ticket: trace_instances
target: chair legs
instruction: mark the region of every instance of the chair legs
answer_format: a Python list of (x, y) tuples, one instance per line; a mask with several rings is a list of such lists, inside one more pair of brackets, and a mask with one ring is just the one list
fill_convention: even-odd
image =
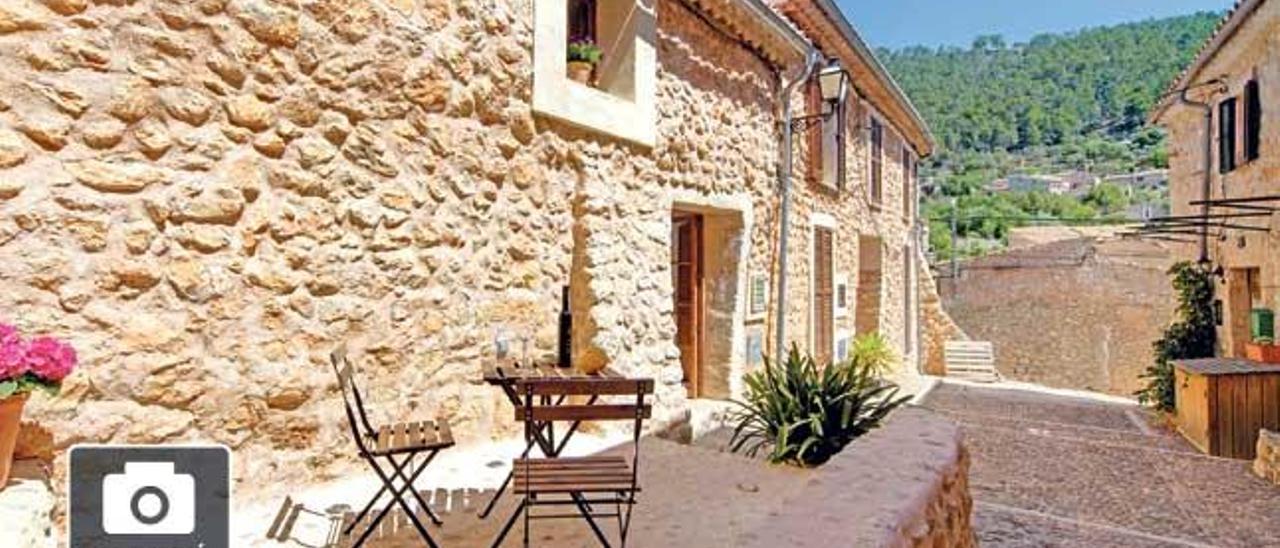
[[(571, 500), (546, 502), (538, 503), (534, 495), (526, 495), (508, 519), (490, 547), (499, 548), (517, 521), (523, 518), (523, 541), (522, 546), (528, 547), (530, 536), (530, 521), (536, 517), (530, 515), (533, 507), (540, 504), (573, 504), (585, 520), (602, 546), (608, 548), (612, 546), (608, 538), (597, 522), (589, 501), (580, 493), (571, 493)], [(615, 514), (618, 519), (621, 546), (625, 546), (631, 517), (631, 511), (634, 501), (625, 501), (620, 498), (617, 504), (626, 506), (625, 510), (619, 509)], [(543, 518), (558, 517), (569, 517), (567, 516), (546, 516)]]
[[(392, 466), (394, 477), (385, 472), (374, 457), (365, 457), (382, 482), (383, 486), (374, 497), (344, 531), (344, 535), (349, 535), (356, 524), (365, 517), (384, 491), (390, 491), (392, 499), (371, 521), (365, 530), (353, 546), (361, 547), (393, 507), (398, 504), (404, 511), (417, 530), (419, 534), (431, 548), (439, 548), (424, 525), (404, 499), (405, 491), (411, 491), (419, 503), (433, 519), (437, 519), (433, 512), (413, 487), (414, 482), (426, 468), (436, 453), (432, 452), (406, 479), (402, 468), (409, 462), (408, 458), (398, 463), (388, 455), (388, 460)], [(401, 479), (402, 483), (398, 488), (395, 483), (396, 479)]]

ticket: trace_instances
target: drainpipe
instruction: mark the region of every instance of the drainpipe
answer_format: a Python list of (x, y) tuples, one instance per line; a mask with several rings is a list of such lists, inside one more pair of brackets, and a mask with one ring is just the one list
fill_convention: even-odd
[[(1183, 89), (1179, 95), (1180, 103), (1187, 106), (1201, 109), (1204, 113), (1204, 159), (1201, 201), (1202, 224), (1200, 234), (1200, 254), (1198, 264), (1207, 266), (1210, 262), (1208, 252), (1208, 223), (1211, 207), (1208, 202), (1211, 198), (1213, 139), (1213, 109), (1211, 101), (1213, 91), (1207, 101), (1198, 101), (1191, 99), (1189, 95), (1195, 86)], [(1222, 93), (1227, 91), (1225, 81), (1218, 79), (1204, 85), (1215, 85), (1219, 86), (1216, 91)]]
[(783, 107), (781, 147), (778, 170), (779, 191), (781, 198), (779, 244), (779, 274), (775, 334), (775, 363), (782, 363), (786, 353), (786, 337), (785, 333), (789, 228), (790, 229), (791, 180), (793, 167), (793, 132), (792, 127), (793, 113), (791, 97), (795, 89), (809, 78), (823, 58), (817, 48), (810, 48), (807, 54), (804, 68), (796, 78), (781, 87), (781, 100)]

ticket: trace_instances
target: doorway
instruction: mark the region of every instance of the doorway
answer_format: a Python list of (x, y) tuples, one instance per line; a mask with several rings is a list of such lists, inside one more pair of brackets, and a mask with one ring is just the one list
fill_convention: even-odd
[(700, 373), (704, 354), (704, 327), (705, 305), (703, 232), (704, 228), (704, 217), (700, 214), (677, 211), (673, 213), (671, 235), (671, 266), (676, 326), (676, 344), (680, 351), (683, 374), (682, 382), (689, 396), (695, 398), (701, 395)]
[(1246, 354), (1245, 345), (1251, 341), (1250, 315), (1252, 310), (1262, 304), (1261, 293), (1261, 273), (1259, 268), (1234, 268), (1228, 270), (1227, 279), (1227, 328), (1227, 344), (1233, 357), (1243, 358)]

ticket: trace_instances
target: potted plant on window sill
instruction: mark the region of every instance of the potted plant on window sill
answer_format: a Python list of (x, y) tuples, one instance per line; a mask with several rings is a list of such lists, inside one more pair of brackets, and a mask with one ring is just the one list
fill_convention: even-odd
[(1262, 337), (1254, 340), (1246, 344), (1246, 359), (1252, 361), (1273, 364), (1280, 364), (1280, 346), (1275, 345), (1273, 339)]
[(31, 392), (41, 389), (53, 395), (59, 391), (62, 381), (75, 367), (77, 359), (74, 349), (66, 343), (50, 337), (38, 337), (25, 342), (16, 328), (11, 325), (0, 323), (0, 491), (7, 484), (9, 476), (23, 408)]
[(582, 37), (570, 41), (567, 50), (567, 67), (568, 77), (572, 80), (585, 85), (594, 86), (595, 70), (602, 57), (602, 51), (590, 38)]

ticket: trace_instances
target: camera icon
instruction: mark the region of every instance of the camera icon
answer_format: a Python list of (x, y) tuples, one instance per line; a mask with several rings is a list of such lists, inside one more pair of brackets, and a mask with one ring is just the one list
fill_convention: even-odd
[(68, 461), (68, 544), (70, 548), (167, 548), (182, 547), (227, 548), (230, 540), (230, 451), (224, 446), (134, 446), (78, 445), (71, 448)]
[(102, 527), (107, 534), (114, 535), (138, 534), (143, 535), (187, 535), (195, 529), (195, 480), (190, 474), (175, 474), (173, 463), (151, 462), (130, 462), (125, 464), (124, 474), (110, 474), (104, 477), (102, 483)]

